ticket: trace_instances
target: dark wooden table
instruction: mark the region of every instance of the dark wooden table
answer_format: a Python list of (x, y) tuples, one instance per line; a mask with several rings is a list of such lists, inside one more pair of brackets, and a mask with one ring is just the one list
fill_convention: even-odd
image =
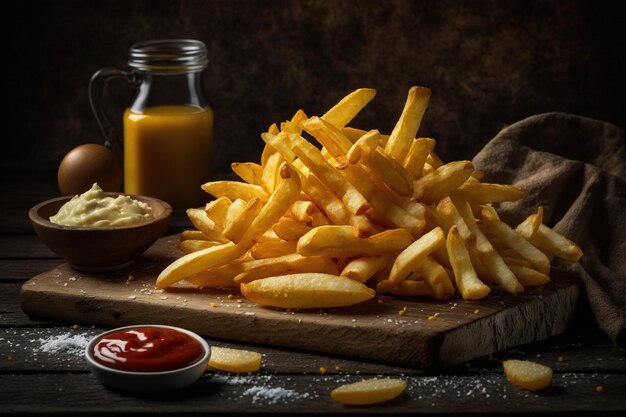
[[(626, 352), (614, 346), (597, 327), (587, 307), (581, 304), (576, 320), (565, 334), (545, 341), (508, 350), (449, 369), (434, 371), (395, 367), (345, 358), (235, 343), (224, 340), (208, 340), (211, 345), (252, 349), (263, 353), (263, 366), (258, 374), (236, 376), (208, 371), (196, 384), (182, 391), (156, 395), (134, 395), (113, 391), (100, 384), (88, 369), (81, 352), (76, 349), (51, 350), (46, 343), (61, 337), (72, 341), (90, 337), (106, 329), (82, 324), (50, 321), (43, 318), (29, 317), (22, 312), (19, 301), (20, 288), (26, 280), (59, 264), (61, 260), (46, 248), (32, 231), (27, 214), (29, 208), (38, 202), (58, 195), (54, 173), (26, 173), (4, 172), (1, 177), (0, 214), (0, 414), (10, 414), (147, 413), (171, 414), (282, 413), (333, 414), (347, 413), (418, 414), (564, 414), (622, 415), (626, 410)], [(408, 389), (402, 396), (386, 404), (366, 407), (345, 407), (328, 396), (332, 389), (344, 383), (375, 376), (396, 376), (408, 381)], [(501, 361), (510, 358), (534, 360), (552, 367), (555, 372), (551, 389), (540, 393), (530, 393), (511, 385), (503, 374)], [(175, 233), (188, 225), (183, 214), (177, 213), (168, 233)], [(328, 371), (320, 373), (322, 367)]]

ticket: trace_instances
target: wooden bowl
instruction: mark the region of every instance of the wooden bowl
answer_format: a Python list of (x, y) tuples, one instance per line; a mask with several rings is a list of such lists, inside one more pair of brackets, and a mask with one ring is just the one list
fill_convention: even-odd
[[(119, 227), (82, 227), (58, 225), (49, 221), (50, 216), (55, 215), (63, 204), (70, 200), (72, 196), (67, 196), (51, 199), (38, 204), (30, 209), (29, 216), (32, 225), (39, 238), (55, 253), (66, 260), (74, 269), (85, 271), (102, 272), (120, 269), (128, 266), (160, 237), (165, 233), (170, 221), (173, 208), (167, 203), (158, 199), (144, 196), (130, 195), (132, 198), (148, 204), (151, 209), (151, 216), (149, 221), (135, 225)], [(109, 198), (129, 194), (113, 193), (105, 193)]]

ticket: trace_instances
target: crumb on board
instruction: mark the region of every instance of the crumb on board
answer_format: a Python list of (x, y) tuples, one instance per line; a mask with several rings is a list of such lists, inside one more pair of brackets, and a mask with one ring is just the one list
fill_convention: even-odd
[(434, 315), (430, 315), (429, 317), (428, 315), (428, 320), (431, 321), (438, 319), (436, 318), (438, 317)]
[(319, 369), (319, 373), (321, 374), (325, 374), (327, 373), (327, 369), (324, 367), (320, 367)]
[(595, 389), (597, 393), (601, 393), (604, 392), (604, 387), (599, 385), (595, 387)]

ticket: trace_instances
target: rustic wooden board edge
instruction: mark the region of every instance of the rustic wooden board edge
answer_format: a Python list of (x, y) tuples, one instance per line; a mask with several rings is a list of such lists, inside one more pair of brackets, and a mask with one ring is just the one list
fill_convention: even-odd
[[(501, 311), (490, 316), (490, 320), (484, 319), (475, 321), (449, 331), (443, 334), (439, 353), (437, 366), (449, 366), (446, 364), (459, 364), (476, 358), (480, 356), (477, 352), (491, 351), (495, 353), (512, 347), (543, 340), (563, 333), (571, 322), (580, 301), (581, 289), (579, 283), (575, 282), (554, 293), (546, 295), (541, 299), (531, 300)], [(482, 334), (486, 337), (481, 341), (485, 346), (475, 346), (468, 350), (467, 340), (472, 340), (471, 334)], [(530, 309), (535, 309), (535, 314), (529, 314)]]

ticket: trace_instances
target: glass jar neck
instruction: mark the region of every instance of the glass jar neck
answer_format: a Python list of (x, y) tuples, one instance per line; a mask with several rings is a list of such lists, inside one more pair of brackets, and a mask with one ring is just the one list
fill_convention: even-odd
[(200, 73), (208, 64), (206, 45), (200, 41), (189, 39), (164, 39), (136, 43), (130, 47), (128, 65), (133, 68), (139, 85), (137, 94), (131, 106), (131, 112), (142, 113), (146, 108), (155, 106), (188, 105), (204, 108), (208, 107), (202, 91)]
[(200, 71), (172, 74), (155, 74), (150, 71), (137, 71), (141, 80), (137, 93), (131, 105), (131, 111), (138, 113), (143, 113), (146, 108), (157, 106), (182, 105), (190, 105), (204, 109), (208, 107), (208, 103), (204, 96), (201, 83)]

